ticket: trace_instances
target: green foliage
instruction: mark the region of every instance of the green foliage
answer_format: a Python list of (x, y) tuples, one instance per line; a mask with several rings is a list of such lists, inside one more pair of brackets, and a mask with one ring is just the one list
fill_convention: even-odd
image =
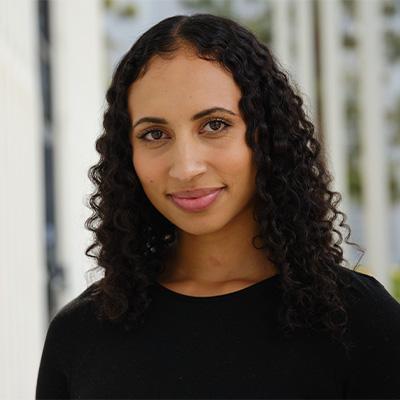
[(112, 9), (114, 6), (114, 1), (112, 0), (103, 0), (103, 7), (106, 9)]
[(137, 6), (133, 3), (123, 4), (121, 2), (117, 2), (113, 0), (103, 0), (103, 6), (107, 11), (115, 13), (117, 15), (122, 18), (135, 18), (138, 12)]
[(395, 128), (392, 144), (394, 146), (400, 146), (400, 96), (398, 96), (396, 101), (392, 108), (387, 111), (386, 116), (389, 121)]
[(390, 289), (391, 293), (396, 300), (400, 302), (400, 269), (396, 269), (392, 274), (391, 278), (391, 283), (392, 287)]
[(355, 18), (356, 14), (356, 4), (355, 0), (342, 0), (342, 4), (345, 12), (347, 14), (352, 18)]
[[(398, 96), (396, 101), (391, 109), (390, 108), (386, 114), (386, 117), (391, 125), (394, 129), (389, 146), (392, 147), (400, 147), (400, 96)], [(399, 163), (394, 160), (390, 163), (389, 170), (389, 180), (391, 201), (394, 203), (400, 200), (400, 183), (398, 179), (399, 174), (396, 174), (399, 168)]]
[(362, 195), (362, 182), (360, 174), (359, 159), (349, 155), (348, 164), (348, 186), (349, 194), (357, 203), (361, 203)]
[(355, 49), (357, 45), (357, 41), (355, 36), (354, 35), (347, 32), (345, 32), (342, 36), (342, 45), (347, 49)]
[(392, 0), (384, 0), (382, 3), (382, 10), (383, 14), (387, 17), (391, 17), (395, 15), (396, 11), (396, 3)]
[(386, 52), (386, 56), (389, 61), (389, 62), (394, 63), (400, 60), (400, 32), (396, 32), (391, 30), (389, 30), (384, 33), (385, 43)]
[(119, 14), (120, 16), (125, 18), (128, 17), (135, 17), (137, 13), (137, 8), (135, 5), (131, 4), (129, 4), (119, 10)]
[[(386, 28), (384, 34), (386, 53), (387, 58), (389, 62), (394, 63), (400, 59), (400, 32), (392, 29), (393, 28)], [(398, 12), (400, 12), (400, 1), (388, 0), (382, 2), (382, 13), (386, 20), (395, 17)], [(353, 20), (357, 18), (357, 2), (353, 0), (342, 0), (343, 9), (345, 14)], [(345, 48), (350, 49), (355, 49), (357, 46), (357, 39), (353, 33), (345, 32), (342, 36), (342, 43)]]
[(390, 200), (392, 203), (396, 203), (400, 198), (400, 187), (397, 176), (396, 175), (396, 170), (399, 166), (392, 162), (389, 167), (389, 186)]

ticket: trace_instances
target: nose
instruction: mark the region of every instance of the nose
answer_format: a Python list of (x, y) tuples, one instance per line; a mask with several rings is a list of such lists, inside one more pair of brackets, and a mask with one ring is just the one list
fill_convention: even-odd
[(174, 144), (171, 154), (171, 165), (169, 171), (170, 177), (180, 181), (190, 181), (197, 176), (203, 174), (207, 169), (205, 158), (200, 144), (195, 142), (195, 140), (177, 140)]

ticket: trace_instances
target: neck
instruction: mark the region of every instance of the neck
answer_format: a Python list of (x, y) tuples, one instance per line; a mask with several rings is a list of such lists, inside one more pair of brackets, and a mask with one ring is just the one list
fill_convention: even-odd
[(246, 230), (243, 226), (238, 230), (228, 235), (224, 232), (214, 232), (208, 235), (193, 235), (180, 231), (177, 243), (170, 251), (165, 261), (166, 269), (159, 278), (164, 282), (177, 282), (190, 281), (205, 284), (212, 284), (225, 283), (231, 281), (257, 281), (276, 274), (279, 270), (267, 258), (268, 253), (264, 250), (255, 249), (251, 242), (254, 233), (254, 227), (250, 227)]

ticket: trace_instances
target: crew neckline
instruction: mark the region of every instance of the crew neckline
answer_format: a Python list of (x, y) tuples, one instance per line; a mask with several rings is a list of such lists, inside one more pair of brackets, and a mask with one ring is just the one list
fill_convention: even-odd
[(241, 289), (223, 294), (208, 296), (194, 296), (181, 293), (168, 288), (164, 286), (157, 281), (154, 282), (155, 286), (163, 293), (175, 299), (199, 302), (216, 301), (229, 299), (237, 297), (251, 292), (267, 285), (271, 285), (280, 280), (280, 272), (274, 275), (252, 284)]

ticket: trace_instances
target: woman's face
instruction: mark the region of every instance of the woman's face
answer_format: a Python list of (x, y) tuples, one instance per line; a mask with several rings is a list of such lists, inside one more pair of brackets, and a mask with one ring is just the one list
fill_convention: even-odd
[[(131, 85), (128, 95), (128, 106), (133, 128), (130, 135), (130, 139), (133, 149), (133, 164), (147, 197), (158, 211), (182, 231), (195, 235), (206, 234), (224, 228), (233, 221), (242, 222), (241, 216), (251, 213), (255, 189), (255, 167), (253, 163), (252, 152), (245, 142), (245, 123), (239, 111), (240, 90), (229, 73), (216, 64), (199, 58), (185, 50), (180, 50), (173, 59), (165, 60), (157, 56), (153, 58), (146, 73)], [(170, 193), (201, 188), (219, 188), (224, 187), (215, 201), (205, 209), (198, 211), (187, 211), (179, 207), (171, 200)], [(144, 117), (161, 119), (157, 122), (139, 122)], [(209, 113), (203, 112), (216, 107), (226, 109)], [(205, 115), (193, 117), (202, 112)]]

